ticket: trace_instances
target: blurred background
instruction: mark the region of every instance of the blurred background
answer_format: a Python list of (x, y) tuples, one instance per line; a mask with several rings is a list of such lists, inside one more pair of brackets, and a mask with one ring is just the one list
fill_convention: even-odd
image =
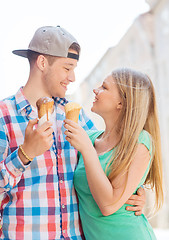
[(35, 1), (9, 0), (0, 2), (0, 17), (1, 23), (0, 36), (0, 47), (1, 55), (0, 62), (1, 76), (0, 99), (2, 99), (16, 93), (20, 86), (24, 85), (28, 79), (29, 67), (28, 60), (11, 54), (12, 50), (17, 49), (26, 49), (36, 29), (39, 27), (47, 25), (59, 25), (67, 30), (75, 36), (79, 42), (82, 48), (81, 55), (76, 72), (76, 82), (72, 84), (68, 91), (67, 98), (80, 103), (99, 129), (104, 128), (103, 120), (90, 111), (94, 97), (92, 89), (97, 87), (112, 70), (119, 67), (131, 67), (144, 72), (150, 76), (155, 86), (158, 103), (161, 130), (164, 174), (164, 178), (165, 200), (163, 208), (154, 216), (152, 215), (154, 200), (154, 194), (149, 190), (147, 190), (147, 199), (144, 211), (155, 231), (158, 240), (169, 240), (169, 174), (167, 174), (169, 167), (169, 111), (167, 106), (169, 106), (169, 62), (168, 58), (169, 54), (169, 0), (106, 0), (102, 1), (90, 0), (83, 1), (77, 0), (64, 0), (60, 1), (56, 0), (37, 0)]

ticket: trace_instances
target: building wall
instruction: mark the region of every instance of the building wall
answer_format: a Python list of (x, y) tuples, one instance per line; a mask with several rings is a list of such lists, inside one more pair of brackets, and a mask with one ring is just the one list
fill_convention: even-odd
[(169, 104), (169, 59), (168, 61), (169, 53), (169, 0), (164, 0), (159, 2), (153, 10), (155, 35), (154, 37), (155, 47), (155, 64), (157, 71), (158, 76), (157, 77), (157, 87), (159, 95), (159, 110), (160, 122), (162, 142), (163, 162), (164, 172), (165, 202), (161, 216), (157, 220), (157, 224), (160, 225), (163, 223), (164, 225), (169, 227), (169, 208), (168, 204), (169, 200), (169, 175), (167, 170), (169, 169), (169, 112), (168, 108)]
[[(100, 129), (105, 128), (102, 119), (95, 114), (90, 112), (90, 110), (94, 98), (94, 94), (92, 94), (92, 89), (98, 86), (108, 74), (110, 74), (113, 69), (121, 67), (129, 67), (137, 69), (146, 73), (150, 76), (154, 84), (158, 102), (160, 122), (162, 141), (162, 145), (164, 169), (165, 191), (165, 202), (162, 210), (154, 217), (150, 218), (150, 221), (153, 227), (169, 227), (169, 207), (167, 203), (169, 202), (169, 175), (166, 170), (169, 169), (169, 110), (167, 106), (169, 106), (169, 27), (169, 0), (155, 0), (157, 1), (147, 0), (150, 6), (150, 11), (139, 16), (138, 17), (116, 46), (109, 48), (102, 58), (96, 65), (90, 74), (84, 80), (78, 91), (78, 95), (74, 95), (73, 99), (81, 103), (89, 115), (94, 121), (97, 127)], [(154, 195), (148, 191), (147, 198), (147, 204), (145, 210), (146, 215), (151, 216), (152, 205), (152, 201), (154, 201)]]

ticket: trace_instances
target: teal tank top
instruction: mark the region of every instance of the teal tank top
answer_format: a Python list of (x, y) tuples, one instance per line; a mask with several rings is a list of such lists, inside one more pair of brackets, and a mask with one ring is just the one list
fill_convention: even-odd
[[(156, 238), (152, 228), (145, 216), (143, 214), (140, 216), (135, 216), (134, 212), (130, 212), (125, 209), (127, 205), (125, 204), (117, 211), (111, 215), (107, 216), (103, 216), (90, 191), (87, 180), (83, 159), (81, 154), (79, 152), (79, 161), (76, 169), (74, 175), (74, 183), (76, 191), (78, 196), (79, 202), (79, 209), (82, 226), (86, 240), (155, 240)], [(150, 152), (150, 156), (152, 154), (151, 150), (152, 146), (151, 137), (147, 131), (143, 130), (139, 136), (138, 142), (144, 144)], [(107, 162), (113, 153), (114, 149), (102, 155), (99, 155), (99, 159), (103, 170), (105, 170)], [(95, 140), (104, 131), (88, 131), (88, 134), (93, 144)], [(146, 170), (144, 175), (141, 180), (134, 193), (136, 193), (137, 189), (143, 184), (145, 180), (149, 170), (151, 159), (150, 160), (149, 165)]]

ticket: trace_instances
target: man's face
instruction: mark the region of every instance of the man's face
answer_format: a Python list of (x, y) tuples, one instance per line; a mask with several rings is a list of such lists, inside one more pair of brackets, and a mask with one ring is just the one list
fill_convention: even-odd
[[(67, 89), (68, 84), (75, 81), (75, 75), (74, 70), (77, 65), (77, 61), (76, 59), (68, 58), (62, 58), (60, 57), (59, 59), (58, 57), (52, 65), (47, 64), (47, 66), (43, 74), (43, 84), (45, 88), (45, 90), (50, 97), (61, 97), (61, 98), (65, 97), (65, 96)], [(69, 50), (69, 52), (77, 54), (77, 52), (73, 50)]]

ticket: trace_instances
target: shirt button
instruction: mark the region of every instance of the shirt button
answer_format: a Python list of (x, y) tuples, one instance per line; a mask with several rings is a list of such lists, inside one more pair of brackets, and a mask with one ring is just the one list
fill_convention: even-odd
[(65, 207), (64, 203), (62, 206), (63, 210)]
[(23, 171), (23, 168), (18, 169), (21, 171)]
[(27, 107), (28, 112), (30, 109), (30, 107)]
[(60, 180), (60, 183), (63, 183), (63, 180)]
[(67, 232), (65, 231), (67, 230), (63, 230), (63, 233)]

